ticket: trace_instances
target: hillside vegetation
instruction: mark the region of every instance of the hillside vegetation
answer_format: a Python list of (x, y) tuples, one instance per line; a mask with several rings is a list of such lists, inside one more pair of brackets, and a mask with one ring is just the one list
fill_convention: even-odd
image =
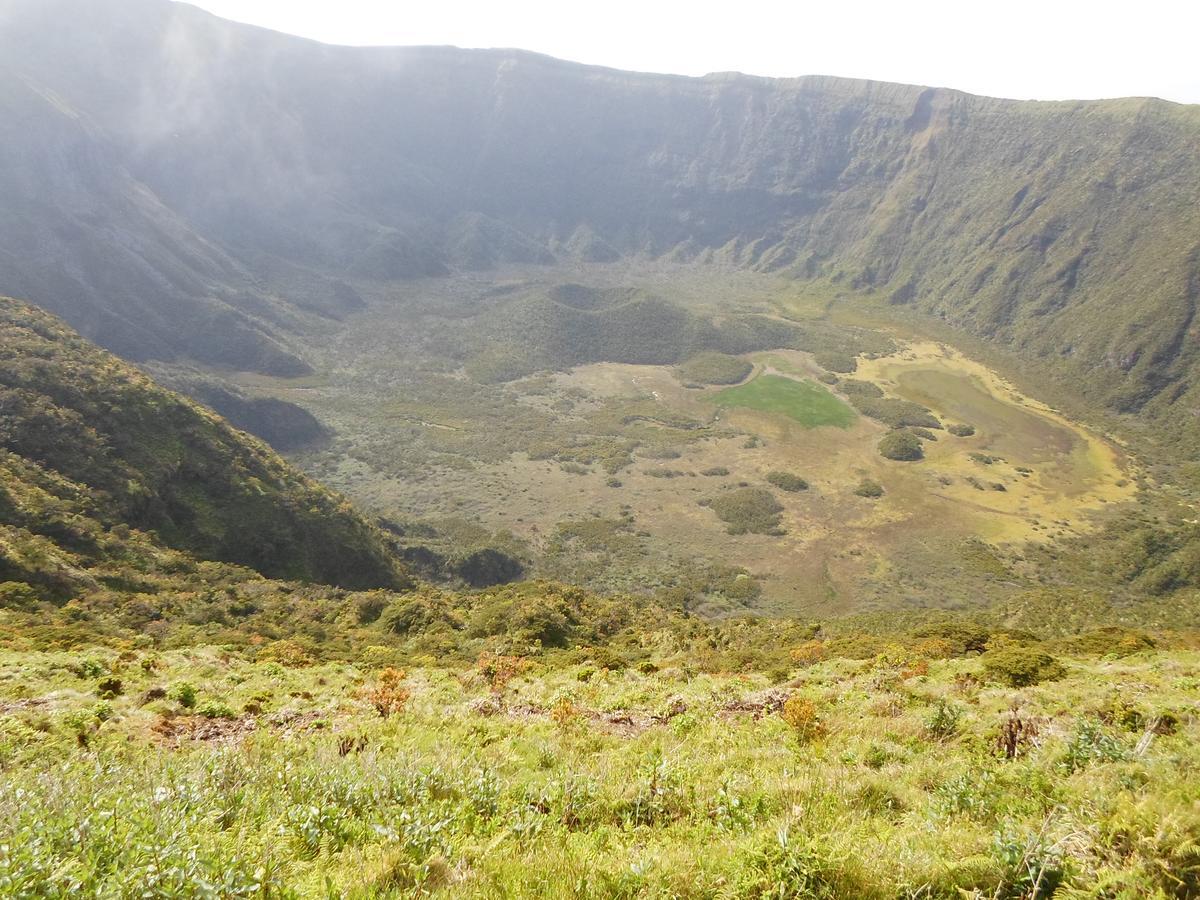
[[(818, 621), (733, 614), (732, 602), (753, 600), (756, 580), (732, 567), (691, 572), (692, 582), (634, 594), (598, 593), (545, 580), (462, 592), (405, 581), (374, 528), (257, 443), (26, 305), (6, 299), (1, 308), (0, 544), (0, 892), (15, 897), (129, 894), (236, 897), (564, 896), (1065, 897), (1105, 890), (1117, 896), (1188, 897), (1200, 880), (1200, 824), (1193, 813), (1200, 609), (1191, 590), (1138, 598), (1030, 588), (1003, 604), (965, 614), (922, 610)], [(777, 532), (781, 506), (770, 488), (719, 490), (710, 503), (731, 532)], [(558, 537), (583, 562), (596, 542), (633, 539), (621, 522), (586, 519)], [(1113, 552), (1157, 573), (1190, 545), (1157, 543), (1148, 519), (1138, 560), (1106, 539)], [(723, 618), (701, 617), (710, 581), (726, 600)], [(784, 495), (804, 480), (778, 470), (766, 479)], [(222, 559), (251, 563), (290, 580), (273, 580)]]
[(579, 66), (513, 50), (333, 47), (233, 23), (169, 0), (0, 0), (0, 296), (0, 352), (0, 897), (280, 898), (878, 898), (882, 900), (1177, 900), (1200, 897), (1200, 463), (1200, 109), (1146, 99), (1037, 104), (839, 78), (672, 77)]
[[(819, 77), (774, 80), (728, 74), (691, 78), (626, 73), (575, 65), (519, 52), (329, 47), (220, 20), (167, 0), (8, 0), (4, 35), (6, 112), (23, 125), (5, 138), (0, 196), (11, 213), (0, 233), (5, 262), (0, 289), (46, 305), (124, 356), (184, 358), (287, 375), (305, 370), (293, 336), (328, 327), (363, 306), (358, 287), (409, 278), (478, 277), (495, 265), (607, 264), (636, 257), (754, 268), (871, 296), (1008, 348), (1103, 409), (1152, 417), (1193, 444), (1198, 385), (1195, 331), (1200, 221), (1200, 110), (1150, 99), (1044, 103), (988, 99), (947, 90)], [(648, 312), (635, 303), (615, 326), (636, 328)]]
[(1191, 896), (1200, 876), (1200, 823), (1188, 798), (1196, 791), (1195, 636), (1112, 627), (1046, 640), (994, 620), (940, 619), (831, 625), (743, 619), (706, 623), (663, 606), (542, 583), (475, 594), (346, 592), (248, 584), (190, 598), (149, 629), (120, 609), (89, 601), (67, 614), (0, 612), (0, 762), (8, 788), (0, 798), (0, 888), (13, 897), (64, 891), (186, 893), (205, 883), (215, 896), (743, 897), (950, 897)]
[(136, 566), (164, 567), (157, 551), (170, 547), (198, 558), (241, 564), (271, 576), (361, 587), (397, 587), (405, 580), (380, 533), (356, 514), (347, 502), (299, 474), (268, 449), (187, 400), (158, 387), (144, 374), (83, 340), (51, 316), (18, 301), (0, 297), (0, 468), (0, 526), (4, 533), (0, 565), (0, 581), (28, 581), (64, 594), (90, 581), (89, 566), (118, 564), (126, 554), (137, 558)]

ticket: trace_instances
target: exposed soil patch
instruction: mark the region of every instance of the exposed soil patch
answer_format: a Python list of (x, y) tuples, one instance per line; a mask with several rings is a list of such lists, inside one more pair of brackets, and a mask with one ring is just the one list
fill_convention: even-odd
[(262, 729), (270, 729), (288, 735), (314, 730), (325, 716), (317, 712), (284, 713), (267, 716), (245, 715), (233, 718), (209, 718), (195, 715), (187, 716), (161, 717), (151, 729), (162, 741), (172, 747), (177, 747), (185, 741), (200, 741), (210, 743), (235, 744)]

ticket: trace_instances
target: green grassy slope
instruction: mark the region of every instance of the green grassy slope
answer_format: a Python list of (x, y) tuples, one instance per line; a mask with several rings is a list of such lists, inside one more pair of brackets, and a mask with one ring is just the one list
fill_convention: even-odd
[[(403, 597), (231, 590), (228, 599), (193, 597), (189, 610), (219, 607), (229, 621), (159, 623), (92, 643), (0, 614), (0, 891), (9, 896), (193, 895), (201, 883), (221, 897), (855, 897), (1191, 897), (1200, 879), (1196, 686), (1200, 663), (1192, 634), (1158, 638), (1119, 628), (1040, 645), (1023, 633), (961, 621), (883, 636), (817, 633), (817, 626), (744, 620), (709, 623), (620, 598), (606, 600), (548, 583), (459, 598), (427, 591)], [(72, 612), (103, 621), (113, 612), (90, 604)]]
[(134, 550), (124, 545), (131, 528), (141, 532), (135, 554), (145, 562), (157, 548), (173, 548), (199, 557), (245, 565), (272, 576), (364, 587), (397, 586), (404, 580), (380, 533), (351, 510), (347, 502), (293, 470), (270, 450), (185, 399), (160, 388), (140, 372), (83, 340), (48, 314), (12, 299), (0, 299), (0, 469), (0, 524), (5, 531), (0, 580), (39, 580), (65, 587), (80, 580), (75, 569)]

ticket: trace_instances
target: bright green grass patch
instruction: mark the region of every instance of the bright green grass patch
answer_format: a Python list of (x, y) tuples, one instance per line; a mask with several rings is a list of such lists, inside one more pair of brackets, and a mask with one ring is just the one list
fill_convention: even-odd
[(720, 391), (712, 399), (719, 405), (729, 407), (743, 407), (788, 416), (806, 427), (833, 426), (843, 428), (850, 426), (857, 417), (853, 409), (815, 382), (766, 374), (748, 383)]

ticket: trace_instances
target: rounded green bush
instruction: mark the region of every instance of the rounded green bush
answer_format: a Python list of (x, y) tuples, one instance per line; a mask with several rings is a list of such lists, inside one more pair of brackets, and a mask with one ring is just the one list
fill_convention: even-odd
[(792, 473), (781, 471), (772, 471), (767, 474), (766, 479), (770, 484), (782, 490), (789, 492), (800, 492), (808, 489), (809, 483), (803, 478)]
[(1023, 687), (1035, 685), (1041, 682), (1059, 680), (1066, 675), (1065, 667), (1054, 657), (1035, 646), (1014, 644), (987, 651), (982, 657), (985, 676), (990, 680), (1005, 683), (1012, 687)]
[(863, 479), (853, 492), (858, 496), (873, 499), (877, 499), (883, 496), (885, 492), (883, 487), (879, 483), (869, 479)]
[(909, 432), (893, 431), (886, 435), (881, 440), (878, 446), (879, 453), (887, 459), (899, 461), (914, 461), (923, 458), (922, 442), (919, 437)]

